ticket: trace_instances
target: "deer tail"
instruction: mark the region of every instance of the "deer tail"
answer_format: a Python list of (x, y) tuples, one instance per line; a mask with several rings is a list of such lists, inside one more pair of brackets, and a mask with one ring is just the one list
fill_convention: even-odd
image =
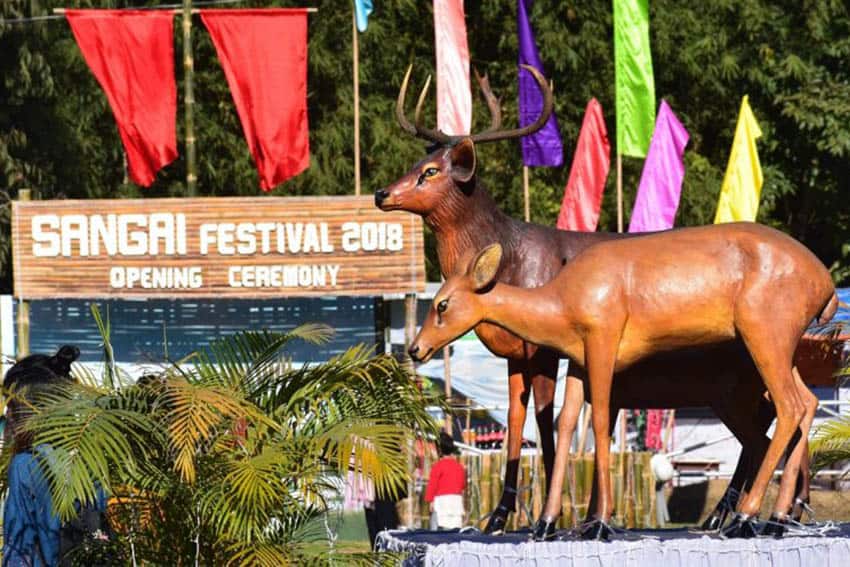
[(837, 312), (839, 301), (836, 293), (834, 290), (828, 302), (819, 315), (817, 320), (819, 324), (825, 324), (831, 320)]

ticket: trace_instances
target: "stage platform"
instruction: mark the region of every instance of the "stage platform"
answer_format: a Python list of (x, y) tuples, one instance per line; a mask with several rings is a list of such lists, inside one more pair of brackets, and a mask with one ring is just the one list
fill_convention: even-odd
[(401, 552), (405, 557), (404, 566), (476, 567), (528, 565), (552, 567), (649, 567), (662, 566), (685, 567), (768, 567), (847, 567), (850, 563), (850, 523), (837, 524), (823, 536), (803, 535), (787, 535), (780, 539), (761, 537), (753, 539), (725, 539), (683, 529), (657, 530), (631, 530), (618, 533), (609, 542), (583, 541), (566, 532), (559, 532), (560, 540), (538, 543), (529, 541), (529, 532), (513, 532), (500, 536), (487, 536), (476, 532), (389, 531), (378, 534), (377, 547), (380, 551)]

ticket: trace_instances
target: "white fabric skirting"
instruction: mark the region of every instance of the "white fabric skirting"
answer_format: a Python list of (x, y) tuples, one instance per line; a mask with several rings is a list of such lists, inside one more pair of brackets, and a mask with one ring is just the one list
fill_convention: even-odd
[(781, 539), (766, 538), (724, 540), (713, 537), (671, 537), (655, 532), (640, 539), (616, 540), (605, 542), (573, 540), (538, 543), (523, 540), (518, 537), (505, 536), (513, 541), (502, 543), (499, 537), (474, 536), (471, 541), (456, 533), (445, 534), (445, 543), (434, 542), (434, 537), (416, 537), (416, 532), (384, 532), (379, 535), (378, 549), (408, 554), (404, 565), (417, 565), (447, 567), (478, 567), (528, 565), (544, 567), (650, 567), (659, 566), (706, 567), (757, 566), (786, 567), (847, 567), (850, 563), (850, 525), (845, 524), (837, 537), (805, 537), (787, 536)]

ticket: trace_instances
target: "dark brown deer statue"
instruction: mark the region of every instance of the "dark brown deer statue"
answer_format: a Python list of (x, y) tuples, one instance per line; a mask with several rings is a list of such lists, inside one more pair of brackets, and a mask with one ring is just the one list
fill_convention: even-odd
[[(494, 323), (530, 342), (555, 349), (586, 370), (593, 413), (592, 422), (596, 442), (595, 473), (598, 490), (594, 519), (582, 532), (584, 538), (607, 538), (613, 501), (609, 465), (612, 387), (615, 375), (656, 354), (740, 340), (745, 345), (776, 408), (776, 428), (752, 485), (739, 505), (739, 512), (725, 534), (740, 537), (755, 536), (754, 518), (758, 513), (770, 480), (783, 452), (791, 445), (793, 456), (799, 453), (799, 443), (790, 444), (805, 414), (792, 368), (794, 350), (810, 321), (828, 322), (836, 312), (838, 301), (828, 270), (807, 248), (779, 231), (751, 222), (678, 229), (597, 244), (578, 255), (549, 283), (531, 290), (501, 283), (496, 277), (504, 264), (501, 244), (489, 245), (445, 281), (408, 353), (417, 360), (427, 361), (435, 351), (482, 322)], [(553, 523), (560, 513), (561, 497), (554, 484), (565, 475), (569, 439), (560, 436), (552, 486), (538, 528)], [(558, 433), (566, 433), (562, 422)]]
[[(552, 279), (562, 267), (584, 249), (596, 243), (628, 237), (632, 235), (564, 231), (511, 219), (502, 212), (479, 179), (475, 151), (475, 143), (515, 138), (532, 133), (544, 125), (552, 109), (552, 91), (538, 72), (530, 68), (544, 94), (544, 109), (537, 121), (528, 128), (500, 132), (501, 116), (498, 99), (491, 92), (486, 77), (478, 79), (492, 115), (491, 125), (485, 132), (468, 137), (453, 137), (424, 127), (421, 122), (421, 109), (427, 90), (427, 83), (419, 99), (414, 124), (405, 117), (404, 106), (411, 70), (406, 75), (396, 103), (396, 118), (405, 131), (439, 146), (391, 186), (375, 191), (376, 205), (383, 210), (404, 210), (421, 215), (436, 237), (439, 265), (444, 277), (454, 273), (461, 255), (479, 250), (493, 242), (501, 243), (505, 258), (497, 277), (500, 282), (525, 287), (540, 286)], [(483, 323), (475, 328), (476, 333), (491, 352), (508, 360), (509, 402), (508, 455), (503, 494), (485, 529), (486, 533), (498, 533), (505, 525), (508, 513), (515, 508), (517, 477), (522, 431), (530, 390), (534, 391), (536, 417), (540, 433), (548, 489), (554, 460), (553, 419), (553, 398), (559, 355), (554, 351), (531, 344), (495, 325)], [(719, 528), (735, 503), (734, 494), (744, 488), (749, 453), (745, 450), (727, 493), (703, 526), (709, 528)], [(567, 382), (567, 397), (561, 421), (573, 430), (583, 399), (583, 373), (572, 365)], [(736, 374), (745, 379), (753, 364), (748, 355), (712, 361), (717, 374)], [(652, 372), (667, 376), (682, 376), (683, 369), (702, 368), (704, 356), (694, 352), (692, 363), (679, 360), (665, 368), (663, 359), (656, 364)], [(648, 391), (658, 393), (657, 406), (674, 407), (675, 403), (661, 403), (660, 397), (667, 391), (663, 385)], [(759, 400), (763, 408), (757, 413), (768, 416), (772, 411), (772, 404)], [(641, 407), (624, 395), (619, 397), (625, 407)], [(811, 403), (812, 395), (804, 388), (802, 393)], [(805, 482), (801, 496), (809, 494)], [(757, 412), (751, 407), (746, 410), (750, 416)], [(789, 512), (793, 492), (787, 499)], [(803, 512), (797, 506), (795, 517)], [(722, 413), (734, 413), (733, 407)]]

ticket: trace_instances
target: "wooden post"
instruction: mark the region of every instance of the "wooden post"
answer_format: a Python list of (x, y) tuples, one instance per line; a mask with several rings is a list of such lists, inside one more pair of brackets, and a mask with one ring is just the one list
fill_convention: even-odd
[(446, 345), (443, 349), (444, 371), (444, 377), (445, 395), (449, 405), (449, 411), (446, 416), (445, 421), (445, 430), (448, 435), (452, 437), (453, 427), (452, 384), (451, 366), (450, 347)]
[(524, 218), (526, 222), (530, 222), (530, 209), (529, 186), (529, 170), (528, 166), (523, 166), (523, 184), (524, 206)]
[(415, 293), (407, 293), (405, 297), (404, 349), (404, 355), (405, 365), (412, 374), (414, 371), (413, 361), (408, 354), (408, 350), (415, 337), (417, 320), (417, 301)]
[(185, 123), (186, 171), (186, 195), (192, 197), (197, 195), (197, 177), (196, 144), (193, 113), (195, 102), (193, 91), (194, 70), (191, 34), (191, 28), (192, 0), (183, 0), (182, 15), (183, 54), (184, 76), (184, 101)]
[(361, 192), (360, 149), (359, 84), (359, 51), (358, 30), (356, 24), (356, 11), (352, 9), (352, 28), (353, 38), (352, 42), (353, 62), (353, 87), (354, 121), (354, 164), (355, 186), (355, 195), (359, 196)]
[[(415, 374), (415, 370), (412, 360), (407, 353), (409, 348), (415, 336), (416, 324), (416, 310), (417, 302), (415, 293), (409, 293), (405, 295), (405, 328), (404, 337), (405, 341), (404, 350), (404, 365), (419, 385), (419, 378)], [(408, 485), (408, 494), (407, 503), (405, 511), (405, 524), (410, 527), (419, 527), (414, 525), (415, 488), (412, 476)], [(411, 450), (408, 469), (412, 471), (415, 465), (415, 456)]]
[[(24, 299), (20, 299), (17, 314), (17, 349), (16, 358), (19, 360), (29, 354), (30, 350), (30, 302)], [(30, 201), (32, 195), (30, 189), (20, 189), (18, 196), (19, 201)], [(17, 296), (23, 298), (23, 290), (15, 290)]]

